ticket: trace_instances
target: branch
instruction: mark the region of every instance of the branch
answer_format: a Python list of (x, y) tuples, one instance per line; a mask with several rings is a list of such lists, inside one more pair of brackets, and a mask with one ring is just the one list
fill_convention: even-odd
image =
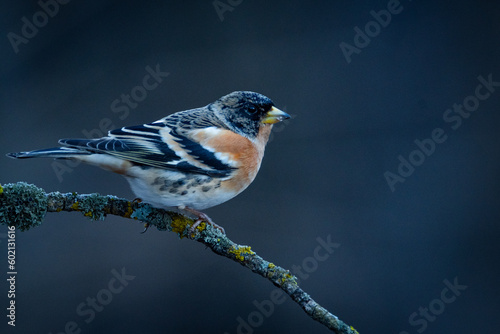
[(135, 219), (150, 225), (156, 226), (158, 230), (176, 232), (181, 238), (186, 237), (206, 245), (215, 253), (228, 258), (259, 274), (284, 291), (312, 318), (338, 334), (359, 334), (353, 327), (347, 325), (317, 303), (305, 292), (298, 286), (296, 278), (287, 270), (263, 259), (251, 250), (249, 246), (238, 245), (229, 239), (217, 229), (202, 222), (193, 233), (190, 228), (195, 221), (181, 214), (152, 207), (148, 204), (132, 202), (109, 195), (105, 196), (97, 194), (80, 195), (75, 193), (62, 194), (58, 192), (47, 193), (38, 187), (22, 182), (12, 184), (0, 185), (0, 224), (12, 226), (24, 231), (41, 224), (47, 212), (78, 211), (93, 220), (103, 220), (109, 214), (131, 219)]

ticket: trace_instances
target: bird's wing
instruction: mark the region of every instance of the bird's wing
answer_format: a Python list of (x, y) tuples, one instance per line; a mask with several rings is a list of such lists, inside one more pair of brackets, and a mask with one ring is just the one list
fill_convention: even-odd
[(213, 151), (204, 147), (189, 135), (191, 131), (209, 128), (220, 127), (216, 120), (209, 117), (203, 117), (203, 111), (195, 110), (173, 114), (155, 122), (136, 126), (123, 127), (109, 132), (107, 137), (96, 139), (61, 139), (59, 143), (69, 147), (78, 148), (96, 153), (107, 154), (145, 166), (168, 169), (181, 172), (203, 174), (218, 177), (226, 177), (234, 169), (217, 158)]

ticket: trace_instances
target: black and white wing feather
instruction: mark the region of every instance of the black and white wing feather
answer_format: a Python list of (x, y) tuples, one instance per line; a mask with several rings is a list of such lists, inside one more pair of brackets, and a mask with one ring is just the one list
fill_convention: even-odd
[[(222, 123), (206, 109), (195, 109), (174, 114), (152, 123), (136, 126), (124, 127), (110, 131), (107, 137), (92, 140), (86, 139), (62, 139), (58, 142), (70, 149), (79, 149), (91, 153), (106, 154), (129, 161), (142, 166), (168, 169), (182, 172), (204, 174), (217, 177), (224, 177), (230, 174), (233, 168), (222, 162), (212, 152), (189, 137), (189, 131), (211, 127), (225, 127)], [(192, 159), (183, 158), (180, 150), (187, 152)]]

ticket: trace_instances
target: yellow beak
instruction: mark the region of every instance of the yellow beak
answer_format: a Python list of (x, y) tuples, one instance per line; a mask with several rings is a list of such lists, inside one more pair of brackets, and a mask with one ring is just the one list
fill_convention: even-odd
[(269, 124), (274, 124), (279, 122), (290, 118), (290, 115), (273, 106), (270, 111), (267, 112), (265, 116), (262, 120), (262, 123)]

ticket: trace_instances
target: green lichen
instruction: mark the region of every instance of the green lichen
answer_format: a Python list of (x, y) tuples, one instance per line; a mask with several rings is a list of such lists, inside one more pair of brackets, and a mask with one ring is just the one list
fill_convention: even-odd
[(131, 218), (131, 217), (134, 212), (133, 208), (132, 210), (132, 205), (129, 201), (128, 204), (127, 211), (125, 212), (123, 217), (127, 218)]
[(0, 185), (0, 194), (4, 193), (3, 192), (3, 188), (1, 184)]
[(6, 184), (2, 187), (2, 191), (0, 195), (0, 223), (12, 226), (16, 226), (19, 230), (24, 231), (41, 224), (47, 211), (47, 198), (44, 190), (33, 185), (22, 182), (19, 182), (15, 184)]
[(151, 215), (148, 217), (149, 221), (148, 219), (149, 224), (156, 226), (156, 228), (160, 231), (165, 231), (169, 229), (172, 221), (172, 219), (169, 214), (168, 214), (164, 212), (158, 212), (157, 214)]
[(240, 246), (236, 248), (233, 246), (229, 251), (229, 253), (234, 254), (236, 259), (242, 262), (245, 260), (245, 255), (252, 255), (256, 254), (252, 251), (250, 246)]
[(134, 211), (130, 214), (130, 218), (143, 221), (146, 220), (151, 213), (151, 207), (149, 206), (142, 206), (132, 210)]
[(280, 286), (290, 281), (295, 284), (297, 284), (295, 277), (288, 271), (279, 279)]
[(224, 235), (222, 233), (219, 229), (213, 228), (209, 228), (205, 230), (205, 231), (202, 237), (204, 241), (204, 243), (209, 245), (215, 253), (220, 254), (225, 254), (227, 250), (231, 247), (230, 245), (231, 241)]
[(172, 219), (166, 212), (158, 211), (153, 211), (151, 206), (148, 204), (139, 204), (137, 207), (137, 204), (129, 203), (127, 210), (124, 216), (134, 219), (148, 222), (148, 225), (156, 226), (157, 229), (161, 231), (171, 230), (170, 226)]
[(106, 208), (108, 200), (107, 197), (95, 193), (87, 195), (81, 196), (79, 203), (75, 201), (75, 204), (78, 204), (79, 210), (83, 212), (84, 216), (88, 217), (93, 220), (104, 220), (106, 216), (104, 209)]
[(182, 238), (186, 236), (187, 236), (186, 231), (188, 227), (192, 224), (192, 220), (189, 219), (183, 215), (175, 213), (176, 214), (172, 214), (172, 219), (170, 225), (168, 229), (173, 232), (178, 233), (179, 237)]

